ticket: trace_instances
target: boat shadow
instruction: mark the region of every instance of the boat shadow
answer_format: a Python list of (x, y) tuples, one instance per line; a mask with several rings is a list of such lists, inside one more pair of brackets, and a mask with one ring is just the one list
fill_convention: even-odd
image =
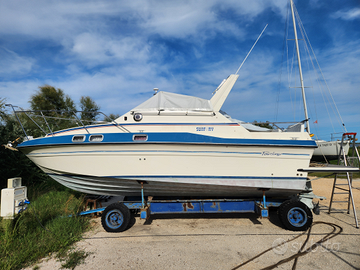
[[(281, 228), (283, 227), (281, 222), (278, 216), (276, 209), (269, 209), (269, 218), (263, 218), (256, 213), (187, 213), (165, 214), (154, 214), (149, 217), (142, 225), (151, 225), (154, 220), (161, 220), (170, 219), (174, 220), (199, 219), (205, 220), (226, 219), (236, 219), (247, 220), (251, 221), (255, 225), (263, 225), (262, 219), (267, 219), (274, 225)], [(137, 213), (132, 213), (127, 230), (134, 226), (138, 217), (141, 215)]]

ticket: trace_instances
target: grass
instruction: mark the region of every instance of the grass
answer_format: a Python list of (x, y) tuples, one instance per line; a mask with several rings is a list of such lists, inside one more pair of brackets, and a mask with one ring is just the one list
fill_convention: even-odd
[(28, 265), (35, 263), (40, 259), (55, 253), (62, 255), (57, 257), (66, 261), (63, 267), (74, 268), (77, 263), (81, 262), (88, 254), (80, 251), (74, 252), (70, 252), (72, 244), (80, 240), (83, 234), (89, 227), (89, 219), (85, 217), (79, 217), (73, 214), (79, 212), (82, 202), (82, 197), (78, 198), (72, 193), (68, 191), (51, 191), (40, 196), (30, 204), (27, 210), (15, 216), (13, 220), (4, 219), (0, 221), (0, 269), (20, 269)]
[(85, 258), (90, 254), (82, 250), (78, 250), (76, 251), (72, 251), (68, 252), (65, 254), (58, 254), (57, 258), (58, 257), (60, 261), (64, 261), (66, 262), (62, 264), (62, 268), (75, 269), (76, 266), (84, 262)]
[[(334, 174), (327, 173), (323, 172), (317, 172), (315, 173), (309, 173), (308, 176), (311, 176), (325, 178), (334, 178)], [(360, 177), (360, 173), (353, 173), (352, 176), (353, 179), (359, 179)], [(347, 178), (347, 177), (345, 173), (343, 174), (338, 174), (337, 178)]]

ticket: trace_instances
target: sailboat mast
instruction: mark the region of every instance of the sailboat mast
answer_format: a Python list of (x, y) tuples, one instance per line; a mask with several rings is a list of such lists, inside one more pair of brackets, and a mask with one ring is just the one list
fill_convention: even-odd
[(292, 16), (294, 31), (295, 41), (297, 54), (299, 71), (301, 87), (303, 100), (305, 116), (305, 127), (308, 133), (310, 134), (310, 130), (308, 118), (308, 114), (306, 100), (304, 87), (303, 76), (302, 71), (300, 54), (299, 50), (298, 39), (297, 34), (295, 17), (294, 13), (294, 9), (293, 4), (294, 6), (293, 0), (290, 0), (290, 1)]

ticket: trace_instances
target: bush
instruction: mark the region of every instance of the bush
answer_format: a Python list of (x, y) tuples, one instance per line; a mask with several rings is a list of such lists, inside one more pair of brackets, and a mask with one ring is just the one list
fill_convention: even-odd
[(58, 192), (52, 191), (41, 196), (35, 201), (31, 203), (27, 210), (16, 216), (14, 220), (2, 220), (0, 228), (0, 269), (19, 269), (55, 252), (65, 253), (73, 243), (80, 240), (83, 232), (88, 228), (89, 222), (88, 218), (76, 216), (80, 209), (82, 204), (82, 198), (77, 198), (71, 193), (67, 191)]

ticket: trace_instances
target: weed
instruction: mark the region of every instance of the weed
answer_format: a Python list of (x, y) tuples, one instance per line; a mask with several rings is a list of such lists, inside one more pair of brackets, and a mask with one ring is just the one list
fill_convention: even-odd
[(13, 220), (1, 219), (0, 234), (0, 269), (19, 269), (53, 253), (63, 250), (64, 254), (70, 248), (73, 243), (80, 240), (83, 232), (89, 228), (89, 219), (74, 215), (79, 211), (82, 202), (82, 198), (76, 198), (73, 194), (68, 191), (63, 191), (59, 192), (51, 191), (31, 202), (27, 210), (15, 216)]
[(61, 254), (59, 259), (61, 261), (65, 261), (65, 263), (61, 265), (63, 267), (61, 268), (73, 269), (80, 264), (84, 262), (85, 258), (91, 253), (88, 253), (82, 250), (77, 250), (79, 251), (72, 251), (65, 254)]

